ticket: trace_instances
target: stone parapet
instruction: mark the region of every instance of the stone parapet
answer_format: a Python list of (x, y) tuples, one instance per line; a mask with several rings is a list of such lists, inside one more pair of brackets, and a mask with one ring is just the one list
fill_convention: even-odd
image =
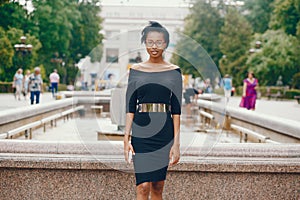
[[(1, 199), (135, 199), (135, 182), (132, 165), (124, 162), (121, 142), (102, 142), (83, 144), (85, 143), (67, 143), (5, 140), (0, 142), (0, 189)], [(293, 145), (283, 144), (279, 145), (269, 144), (218, 144), (212, 147), (182, 147), (182, 155), (180, 163), (173, 167), (169, 168), (164, 194), (164, 199), (295, 199), (300, 199), (300, 145)]]
[(300, 143), (300, 123), (297, 121), (275, 116), (254, 112), (250, 110), (242, 109), (237, 108), (228, 106), (221, 102), (217, 102), (201, 100), (198, 101), (199, 106), (207, 112), (213, 115), (218, 123), (222, 124), (224, 128), (229, 129), (231, 123), (236, 124), (243, 127), (248, 128), (268, 137), (275, 141), (282, 143)]

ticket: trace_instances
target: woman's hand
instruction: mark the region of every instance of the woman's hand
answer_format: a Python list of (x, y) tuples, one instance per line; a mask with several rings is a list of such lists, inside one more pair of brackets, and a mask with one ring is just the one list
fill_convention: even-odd
[(132, 155), (136, 155), (135, 154), (133, 147), (129, 141), (125, 139), (124, 140), (124, 152), (125, 160), (128, 164), (129, 163), (131, 162), (131, 158), (129, 158), (129, 155), (131, 151)]
[(174, 166), (175, 165), (179, 162), (180, 156), (180, 145), (176, 144), (173, 144), (173, 145), (170, 151), (169, 158), (170, 162), (170, 166)]

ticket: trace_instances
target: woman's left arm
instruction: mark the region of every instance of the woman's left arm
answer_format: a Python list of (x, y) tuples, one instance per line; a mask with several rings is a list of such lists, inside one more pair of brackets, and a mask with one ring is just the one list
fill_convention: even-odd
[(256, 81), (256, 85), (254, 89), (257, 90), (259, 89), (259, 84), (257, 79)]
[(182, 95), (182, 84), (183, 86), (181, 71), (179, 70), (180, 73), (177, 74), (176, 79), (174, 82), (176, 85), (173, 90), (173, 94), (171, 100), (171, 111), (173, 120), (174, 132), (174, 142), (172, 147), (171, 148), (169, 157), (170, 161), (170, 166), (172, 166), (178, 163), (180, 158), (180, 117), (181, 113)]
[(174, 142), (170, 152), (169, 159), (170, 157), (170, 166), (172, 166), (178, 163), (180, 158), (180, 115), (176, 114), (175, 114), (171, 117), (173, 117), (174, 131)]

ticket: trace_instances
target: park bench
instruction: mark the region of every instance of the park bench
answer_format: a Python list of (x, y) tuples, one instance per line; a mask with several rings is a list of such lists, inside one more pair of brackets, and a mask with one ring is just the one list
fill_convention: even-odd
[(73, 113), (77, 111), (84, 110), (84, 106), (82, 105), (80, 106), (78, 106), (74, 108), (72, 108), (68, 110), (62, 112), (61, 115), (64, 119), (65, 121), (65, 118), (69, 119), (69, 117), (72, 117)]
[(266, 136), (251, 130), (234, 124), (231, 124), (231, 128), (236, 131), (240, 133), (240, 140), (241, 144), (244, 138), (244, 142), (248, 142), (249, 137), (251, 137), (255, 139), (260, 143), (267, 143), (280, 144), (277, 142), (272, 140), (268, 137)]
[(28, 138), (28, 130), (29, 132), (29, 139), (32, 139), (32, 129), (42, 124), (41, 121), (34, 121), (36, 122), (29, 123), (20, 127), (13, 129), (7, 132), (7, 138), (14, 138), (12, 137), (24, 131), (25, 133), (25, 138)]
[[(6, 132), (7, 133), (1, 133), (0, 135), (0, 139), (4, 139), (9, 138), (11, 139), (18, 134), (22, 133), (23, 131), (25, 134), (25, 138), (27, 138), (32, 139), (32, 129), (37, 127), (43, 125), (44, 129), (44, 133), (46, 130), (46, 125), (49, 121), (53, 127), (53, 123), (56, 127), (56, 120), (62, 117), (67, 117), (68, 120), (70, 118), (68, 117), (74, 113), (74, 112), (79, 111), (84, 109), (84, 106), (78, 106), (74, 108), (72, 108), (70, 109), (57, 114), (52, 115), (37, 121), (29, 123), (19, 127)], [(29, 136), (28, 134), (29, 132)]]
[(103, 111), (103, 106), (101, 105), (91, 105), (91, 109), (93, 110), (97, 113), (101, 114)]
[[(201, 126), (202, 129), (200, 130), (205, 132), (208, 130), (203, 130), (203, 129), (205, 126), (209, 128), (211, 127), (214, 122), (216, 124), (219, 124), (214, 121), (215, 117), (210, 113), (207, 112), (203, 110), (200, 110), (199, 112), (201, 119), (201, 124), (202, 128)], [(216, 126), (217, 127), (219, 125), (216, 125)]]
[(46, 125), (49, 121), (52, 127), (53, 125), (56, 126), (56, 120), (62, 116), (60, 112), (59, 114), (56, 114), (42, 119), (41, 121), (43, 125), (44, 129), (44, 132), (46, 132)]
[(282, 95), (280, 91), (279, 91), (275, 94), (269, 94), (271, 93), (267, 94), (267, 96), (269, 100), (272, 99), (278, 100), (281, 99), (285, 98), (284, 97), (283, 93)]

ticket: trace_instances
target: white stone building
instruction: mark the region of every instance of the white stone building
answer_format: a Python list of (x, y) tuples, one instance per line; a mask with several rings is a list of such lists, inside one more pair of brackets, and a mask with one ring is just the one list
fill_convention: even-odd
[[(94, 81), (92, 80), (96, 73), (97, 74), (96, 89), (99, 84), (99, 80), (108, 80), (108, 74), (113, 74), (114, 81), (117, 83), (124, 82), (126, 79), (127, 71), (131, 64), (135, 62), (136, 56), (140, 53), (142, 61), (148, 60), (144, 45), (142, 45), (140, 40), (141, 36), (141, 30), (148, 24), (150, 20), (157, 21), (167, 28), (170, 34), (170, 43), (166, 53), (165, 54), (165, 59), (168, 60), (172, 57), (172, 52), (178, 40), (178, 36), (175, 32), (183, 29), (184, 23), (184, 19), (189, 12), (188, 7), (173, 7), (137, 6), (115, 5), (102, 5), (100, 16), (104, 19), (102, 26), (103, 28), (102, 33), (105, 38), (103, 41), (103, 55), (101, 63), (94, 64), (89, 66), (88, 62), (82, 62), (82, 66), (84, 70), (82, 70), (84, 81), (89, 83), (87, 85), (93, 85)], [(104, 81), (101, 87), (106, 87)]]

